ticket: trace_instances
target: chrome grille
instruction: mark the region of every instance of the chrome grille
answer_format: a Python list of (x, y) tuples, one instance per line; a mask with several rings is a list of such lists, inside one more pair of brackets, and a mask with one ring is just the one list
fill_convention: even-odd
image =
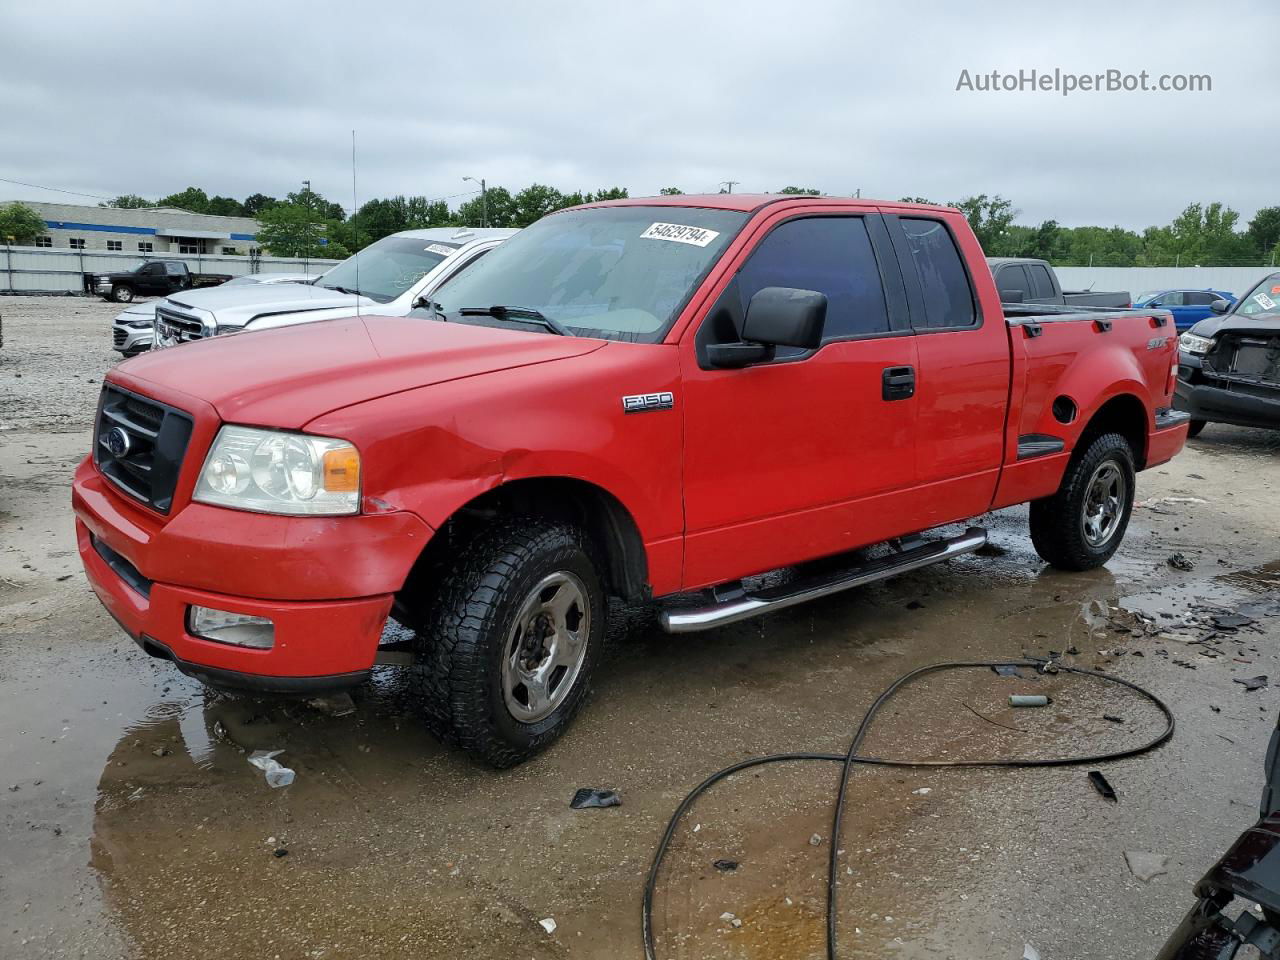
[(192, 429), (192, 418), (184, 412), (110, 384), (104, 384), (94, 436), (94, 459), (100, 471), (125, 493), (163, 513), (168, 513)]
[(161, 348), (201, 339), (205, 336), (202, 322), (196, 318), (178, 313), (167, 308), (157, 307), (155, 322), (155, 347)]

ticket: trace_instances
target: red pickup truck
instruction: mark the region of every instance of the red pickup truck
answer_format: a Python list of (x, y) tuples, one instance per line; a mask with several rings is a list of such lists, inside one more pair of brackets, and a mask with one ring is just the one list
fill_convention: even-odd
[[(375, 662), (408, 662), (434, 730), (498, 767), (528, 758), (560, 735), (581, 704), (602, 647), (607, 595), (659, 601), (668, 631), (705, 629), (972, 551), (986, 540), (981, 528), (926, 539), (921, 532), (1030, 500), (1031, 539), (1045, 561), (1070, 570), (1098, 567), (1118, 548), (1130, 516), (1136, 472), (1167, 461), (1185, 444), (1187, 415), (1171, 410), (1177, 340), (1167, 312), (1002, 305), (976, 239), (956, 209), (831, 198), (723, 195), (613, 201), (556, 212), (511, 239), (405, 317), (361, 316), (196, 344), (119, 364), (104, 382), (92, 453), (76, 470), (73, 498), (80, 553), (97, 596), (141, 647), (210, 685), (279, 693), (308, 692), (364, 682)], [(410, 651), (381, 643), (389, 616), (413, 632)], [(754, 576), (798, 566), (791, 579)], [(847, 554), (848, 564), (804, 562)]]

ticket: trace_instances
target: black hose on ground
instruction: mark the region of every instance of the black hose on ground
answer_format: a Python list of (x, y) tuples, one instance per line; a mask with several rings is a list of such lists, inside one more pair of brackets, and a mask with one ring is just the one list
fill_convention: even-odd
[[(911, 768), (1056, 767), (1103, 763), (1143, 754), (1165, 743), (1173, 735), (1175, 724), (1172, 712), (1160, 698), (1133, 682), (1097, 671), (1064, 665), (1050, 660), (1019, 659), (1015, 660), (945, 662), (924, 666), (903, 675), (882, 692), (863, 716), (846, 753), (783, 753), (751, 758), (731, 765), (714, 773), (689, 792), (674, 812), (655, 852), (644, 888), (642, 911), (642, 935), (646, 960), (656, 960), (652, 926), (652, 908), (659, 872), (680, 821), (700, 796), (718, 782), (742, 770), (771, 763), (814, 760), (839, 762), (843, 764), (833, 815), (827, 884), (827, 960), (837, 959), (837, 890), (838, 856), (848, 782), (855, 764)], [(934, 761), (900, 760), (860, 756), (858, 752), (879, 711), (904, 687), (922, 676), (947, 670), (1003, 667), (1008, 666), (1090, 676), (1129, 688), (1155, 705), (1165, 717), (1166, 725), (1159, 735), (1139, 746), (1088, 756), (1057, 758)]]

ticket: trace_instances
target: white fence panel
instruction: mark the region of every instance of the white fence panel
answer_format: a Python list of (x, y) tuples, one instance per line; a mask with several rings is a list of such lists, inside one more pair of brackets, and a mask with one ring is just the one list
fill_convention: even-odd
[(82, 274), (129, 271), (150, 259), (182, 260), (193, 273), (217, 273), (238, 276), (256, 273), (302, 273), (312, 276), (320, 275), (341, 261), (328, 259), (232, 256), (226, 255), (144, 255), (93, 250), (85, 251), (16, 246), (0, 248), (0, 293), (73, 293), (82, 291)]
[(1054, 268), (1063, 288), (1069, 290), (1127, 291), (1134, 297), (1146, 291), (1170, 289), (1212, 289), (1232, 292), (1238, 297), (1249, 290), (1258, 280), (1277, 271), (1266, 267), (1075, 267), (1063, 266)]

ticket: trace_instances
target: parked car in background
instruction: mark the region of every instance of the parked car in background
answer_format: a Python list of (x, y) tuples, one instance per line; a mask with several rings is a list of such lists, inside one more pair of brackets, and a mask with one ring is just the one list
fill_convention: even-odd
[(1211, 316), (1195, 324), (1179, 337), (1179, 362), (1175, 406), (1191, 415), (1190, 436), (1195, 436), (1210, 422), (1280, 429), (1280, 271), (1263, 278), (1242, 298), (1233, 304), (1223, 299), (1210, 304)]
[[(154, 329), (155, 311), (158, 301), (153, 299), (133, 304), (115, 318), (112, 325), (113, 348), (127, 358), (151, 349), (154, 339)], [(287, 283), (309, 283), (317, 278), (306, 274), (276, 273), (261, 273), (234, 277), (221, 286), (233, 286)]]
[[(78, 548), (95, 593), (143, 650), (214, 686), (294, 694), (362, 684), (375, 663), (406, 663), (432, 729), (492, 765), (511, 766), (547, 747), (572, 723), (601, 661), (609, 595), (660, 603), (660, 624), (675, 634), (710, 629), (978, 550), (987, 540), (982, 528), (921, 533), (1028, 500), (1032, 544), (1044, 560), (1067, 571), (1098, 568), (1121, 546), (1139, 472), (1170, 460), (1185, 444), (1187, 415), (1169, 410), (1177, 352), (1166, 312), (1001, 304), (975, 235), (957, 209), (839, 198), (723, 194), (614, 201), (552, 213), (496, 249), (407, 316), (349, 316), (309, 327), (218, 338), (137, 358), (108, 371), (89, 454), (72, 485)], [(381, 295), (413, 287), (383, 268), (359, 277)], [(408, 649), (379, 649), (389, 615), (414, 637)], [(413, 265), (424, 239), (395, 243), (395, 263)], [(891, 539), (893, 547), (873, 557), (857, 549)], [(782, 569), (793, 577), (743, 580)]]
[(165, 296), (176, 291), (220, 285), (232, 279), (230, 274), (192, 273), (186, 263), (180, 260), (151, 260), (130, 271), (105, 274), (86, 273), (81, 276), (85, 293), (97, 294), (108, 300), (118, 302), (131, 302), (138, 296)]
[(1029, 258), (993, 258), (987, 259), (1002, 302), (1075, 306), (1098, 308), (1125, 308), (1131, 305), (1130, 292), (1063, 291), (1053, 267), (1045, 260)]
[(1197, 322), (1211, 315), (1211, 305), (1216, 300), (1224, 300), (1230, 305), (1235, 304), (1235, 295), (1229, 292), (1207, 289), (1168, 289), (1141, 293), (1134, 301), (1134, 307), (1139, 308), (1151, 307), (1169, 310), (1174, 319), (1176, 329), (1180, 332), (1187, 330)]
[(401, 317), (466, 268), (518, 231), (511, 229), (433, 228), (397, 233), (377, 241), (307, 285), (285, 284), (268, 288), (222, 287), (217, 289), (183, 292), (157, 305), (155, 343), (162, 348), (231, 332), (266, 329), (323, 320), (364, 312)]

